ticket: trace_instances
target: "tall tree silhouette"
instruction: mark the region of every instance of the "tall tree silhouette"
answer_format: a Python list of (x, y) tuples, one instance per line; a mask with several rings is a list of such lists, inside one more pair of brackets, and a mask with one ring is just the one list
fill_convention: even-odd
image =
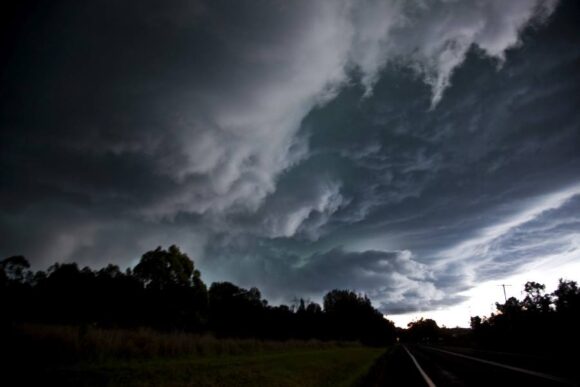
[(172, 245), (166, 251), (160, 247), (143, 255), (140, 261), (135, 267), (133, 271), (134, 276), (141, 281), (146, 290), (146, 302), (148, 306), (145, 318), (159, 328), (200, 329), (206, 323), (207, 301), (207, 288), (201, 279), (201, 273), (195, 269), (193, 261), (176, 246)]
[(159, 247), (152, 251), (145, 253), (138, 264), (134, 268), (134, 275), (144, 283), (145, 287), (150, 289), (161, 290), (173, 287), (188, 287), (194, 285), (194, 277), (200, 278), (200, 272), (195, 270), (193, 261), (175, 245), (171, 245), (166, 251)]
[(432, 343), (437, 342), (441, 334), (441, 330), (436, 322), (432, 319), (425, 319), (421, 318), (421, 319), (408, 323), (408, 328), (406, 334), (406, 339), (413, 342), (428, 342)]

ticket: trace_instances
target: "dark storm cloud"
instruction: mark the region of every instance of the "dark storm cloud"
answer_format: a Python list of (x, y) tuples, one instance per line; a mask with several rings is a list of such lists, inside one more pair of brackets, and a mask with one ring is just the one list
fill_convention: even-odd
[(433, 274), (427, 266), (416, 261), (410, 251), (387, 251), (369, 250), (357, 252), (345, 250), (341, 247), (322, 252), (299, 256), (274, 244), (225, 237), (215, 241), (207, 254), (215, 256), (218, 275), (229, 277), (248, 287), (258, 285), (275, 301), (287, 301), (295, 297), (304, 297), (319, 301), (323, 294), (333, 289), (356, 289), (367, 294), (386, 313), (399, 313), (403, 310), (421, 310), (454, 303), (459, 301), (462, 297), (452, 297), (445, 294), (435, 286)]
[(25, 14), (24, 22), (11, 27), (16, 37), (2, 70), (0, 154), (2, 255), (25, 254), (39, 268), (57, 260), (74, 260), (97, 266), (113, 261), (130, 266), (146, 249), (177, 242), (196, 260), (208, 280), (237, 280), (241, 285), (262, 287), (266, 296), (282, 300), (303, 295), (317, 298), (327, 289), (349, 287), (365, 292), (388, 314), (452, 305), (463, 298), (452, 294), (554, 254), (566, 260), (578, 256), (578, 219), (575, 215), (580, 157), (580, 90), (577, 6), (572, 2), (522, 0), (506, 2), (370, 1), (360, 2), (170, 2), (52, 2)]

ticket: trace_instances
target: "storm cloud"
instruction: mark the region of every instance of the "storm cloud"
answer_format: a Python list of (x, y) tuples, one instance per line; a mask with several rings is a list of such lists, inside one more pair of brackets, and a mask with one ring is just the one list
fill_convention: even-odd
[(568, 261), (580, 258), (578, 203), (580, 196), (580, 72), (579, 8), (574, 1), (386, 1), (210, 2), (182, 0), (164, 4), (153, 1), (102, 1), (93, 2), (59, 1), (18, 10), (19, 21), (9, 27), (2, 72), (0, 153), (0, 255), (25, 254), (37, 269), (56, 261), (74, 261), (99, 267), (111, 261), (129, 267), (149, 248), (176, 243), (191, 255), (207, 280), (232, 280), (243, 286), (258, 286), (269, 299), (284, 301), (300, 295), (316, 299), (332, 288), (350, 288), (367, 293), (386, 314), (440, 308), (463, 300), (457, 293), (540, 260)]

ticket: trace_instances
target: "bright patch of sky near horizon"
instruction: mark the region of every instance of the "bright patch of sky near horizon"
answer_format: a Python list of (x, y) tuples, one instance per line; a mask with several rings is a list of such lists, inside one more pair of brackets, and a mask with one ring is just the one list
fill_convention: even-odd
[(531, 280), (546, 285), (546, 293), (551, 293), (557, 288), (559, 280), (576, 280), (580, 275), (580, 263), (578, 259), (580, 257), (577, 253), (572, 259), (562, 262), (562, 259), (557, 257), (545, 259), (538, 263), (534, 263), (522, 269), (516, 274), (488, 281), (462, 293), (466, 297), (465, 301), (453, 306), (431, 311), (407, 313), (398, 315), (387, 315), (386, 317), (395, 323), (399, 327), (406, 328), (408, 323), (423, 318), (430, 318), (436, 320), (439, 326), (454, 327), (470, 327), (470, 316), (489, 316), (493, 313), (497, 313), (495, 304), (505, 302), (502, 284), (506, 286), (506, 298), (513, 297), (522, 300), (525, 296), (523, 291), (525, 283)]

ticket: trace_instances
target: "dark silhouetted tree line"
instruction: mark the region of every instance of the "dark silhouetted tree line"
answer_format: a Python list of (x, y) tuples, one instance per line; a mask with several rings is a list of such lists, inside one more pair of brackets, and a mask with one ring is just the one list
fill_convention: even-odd
[(514, 297), (509, 298), (504, 304), (496, 303), (497, 312), (483, 318), (479, 316), (471, 317), (472, 336), (476, 344), (483, 347), (503, 348), (507, 349), (556, 350), (565, 346), (572, 348), (580, 344), (580, 290), (576, 282), (560, 279), (557, 289), (551, 294), (545, 293), (545, 286), (536, 282), (526, 282), (524, 289), (525, 296), (522, 301)]
[(401, 328), (397, 328), (399, 340), (408, 343), (417, 343), (430, 345), (437, 344), (452, 346), (465, 346), (470, 344), (471, 333), (471, 329), (458, 327), (450, 328), (444, 326), (440, 327), (435, 320), (421, 318), (417, 320), (409, 322), (406, 329)]
[(270, 306), (257, 288), (245, 289), (228, 282), (214, 282), (208, 289), (191, 259), (174, 245), (165, 250), (161, 248), (145, 253), (135, 268), (122, 271), (117, 265), (109, 265), (99, 270), (93, 270), (88, 267), (81, 268), (75, 263), (56, 263), (45, 271), (31, 272), (29, 262), (22, 256), (13, 256), (0, 261), (0, 282), (1, 322), (6, 325), (24, 322), (59, 324), (94, 325), (101, 327), (151, 327), (161, 330), (177, 330), (195, 332), (210, 332), (221, 337), (249, 337), (280, 340), (291, 339), (352, 340), (374, 345), (383, 345), (394, 341), (395, 326), (373, 307), (367, 297), (348, 290), (334, 290), (325, 295), (323, 306), (299, 298), (293, 305)]

